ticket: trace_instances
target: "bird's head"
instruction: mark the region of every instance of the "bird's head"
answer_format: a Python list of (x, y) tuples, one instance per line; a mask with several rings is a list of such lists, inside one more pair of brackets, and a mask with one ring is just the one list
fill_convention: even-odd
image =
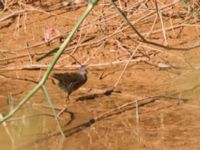
[(79, 74), (86, 75), (88, 73), (87, 68), (88, 65), (82, 65), (80, 69), (77, 71)]

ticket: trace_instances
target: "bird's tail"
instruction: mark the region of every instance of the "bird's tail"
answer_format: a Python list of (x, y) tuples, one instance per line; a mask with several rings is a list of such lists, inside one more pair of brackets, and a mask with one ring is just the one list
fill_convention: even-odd
[(61, 77), (61, 74), (54, 73), (52, 76), (53, 78), (58, 79)]
[(51, 75), (51, 79), (53, 84), (56, 84), (54, 85), (58, 84), (60, 77), (61, 79), (61, 74), (59, 74), (55, 73)]

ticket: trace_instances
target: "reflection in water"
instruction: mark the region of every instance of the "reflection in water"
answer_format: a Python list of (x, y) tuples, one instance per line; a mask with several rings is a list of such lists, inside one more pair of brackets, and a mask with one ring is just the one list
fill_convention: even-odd
[(13, 118), (10, 120), (6, 122), (6, 126), (0, 126), (0, 149), (8, 150), (11, 149), (21, 149), (19, 150), (28, 149), (41, 149), (47, 144), (43, 143), (38, 144), (33, 142), (37, 140), (37, 139), (44, 138), (48, 135), (47, 134), (50, 130), (50, 125), (54, 122), (54, 118), (52, 117), (48, 117), (48, 114), (43, 114), (38, 110), (30, 109), (30, 107), (25, 107), (27, 108), (23, 108), (16, 116), (18, 117)]

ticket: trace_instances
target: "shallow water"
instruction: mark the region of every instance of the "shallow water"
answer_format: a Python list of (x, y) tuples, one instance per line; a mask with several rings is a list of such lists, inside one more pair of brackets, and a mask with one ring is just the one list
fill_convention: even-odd
[(26, 107), (19, 111), (15, 117), (13, 117), (8, 121), (6, 122), (6, 126), (0, 126), (0, 149), (8, 150), (11, 149), (17, 149), (24, 150), (28, 148), (29, 149), (37, 149), (41, 147), (43, 145), (38, 145), (36, 141), (40, 139), (44, 139), (47, 135), (52, 124), (54, 120), (50, 117), (44, 114), (41, 110), (32, 108), (30, 106), (26, 106)]

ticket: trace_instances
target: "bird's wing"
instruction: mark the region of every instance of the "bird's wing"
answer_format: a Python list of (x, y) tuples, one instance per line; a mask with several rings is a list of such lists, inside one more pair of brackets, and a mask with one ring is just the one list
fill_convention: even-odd
[(75, 73), (56, 73), (52, 75), (54, 76), (53, 77), (59, 81), (66, 84), (71, 84), (69, 83), (76, 82), (78, 80), (79, 76)]

